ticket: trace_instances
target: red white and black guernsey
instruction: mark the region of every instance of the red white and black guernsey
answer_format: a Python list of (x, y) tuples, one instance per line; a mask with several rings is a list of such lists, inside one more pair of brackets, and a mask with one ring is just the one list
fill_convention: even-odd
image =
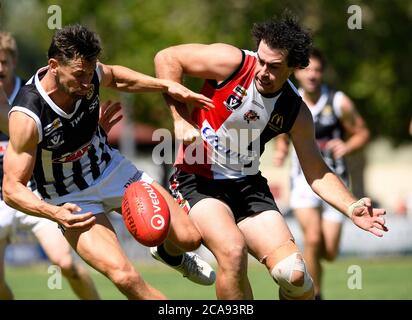
[(40, 83), (40, 79), (46, 74), (47, 66), (37, 71), (35, 75), (23, 86), (15, 99), (10, 113), (16, 111), (23, 112), (32, 118), (37, 126), (39, 138), (34, 173), (37, 189), (43, 198), (50, 199), (85, 189), (98, 179), (112, 157), (112, 148), (108, 145), (105, 131), (98, 126), (99, 115), (99, 90), (100, 76), (97, 68), (94, 72), (91, 89), (85, 97), (77, 101), (73, 112), (68, 114), (61, 109), (53, 102), (44, 90)]
[(258, 173), (259, 159), (267, 142), (279, 134), (289, 132), (295, 121), (302, 102), (300, 95), (292, 83), (288, 79), (280, 91), (269, 96), (264, 96), (258, 92), (255, 85), (254, 74), (257, 57), (255, 52), (242, 50), (242, 62), (232, 75), (219, 85), (216, 81), (206, 80), (201, 92), (213, 100), (215, 108), (209, 111), (195, 109), (192, 115), (193, 120), (201, 129), (203, 143), (194, 147), (194, 145), (181, 145), (175, 166), (182, 171), (199, 175), (212, 179), (234, 179)]

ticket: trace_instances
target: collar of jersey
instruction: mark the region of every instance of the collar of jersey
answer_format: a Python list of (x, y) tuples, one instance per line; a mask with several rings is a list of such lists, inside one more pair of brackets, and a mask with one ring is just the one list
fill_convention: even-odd
[(57, 105), (52, 100), (45, 91), (40, 82), (39, 75), (41, 73), (47, 70), (48, 68), (47, 66), (38, 70), (35, 75), (35, 85), (40, 94), (50, 107), (60, 116), (64, 118), (69, 119), (75, 114), (79, 107), (81, 103), (81, 99), (80, 99), (76, 102), (75, 107), (72, 113), (68, 114), (64, 111)]

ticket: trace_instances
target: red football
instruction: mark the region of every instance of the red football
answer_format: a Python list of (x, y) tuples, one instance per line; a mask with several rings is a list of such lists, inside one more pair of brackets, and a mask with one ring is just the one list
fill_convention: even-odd
[(168, 233), (170, 222), (170, 212), (166, 201), (157, 189), (152, 185), (142, 181), (131, 183), (127, 188), (122, 203), (122, 211), (123, 219), (128, 230), (138, 242), (148, 247), (160, 245), (165, 239)]

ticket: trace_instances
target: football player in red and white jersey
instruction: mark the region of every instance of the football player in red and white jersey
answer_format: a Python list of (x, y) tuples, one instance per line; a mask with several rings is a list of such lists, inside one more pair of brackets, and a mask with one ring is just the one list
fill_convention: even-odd
[(218, 299), (252, 299), (253, 295), (247, 275), (248, 252), (265, 265), (273, 278), (279, 285), (279, 295), (281, 299), (314, 299), (313, 282), (291, 233), (274, 201), (267, 184), (257, 168), (259, 155), (263, 152), (265, 143), (280, 133), (288, 133), (291, 137), (301, 163), (306, 179), (315, 192), (342, 213), (350, 217), (357, 226), (378, 236), (386, 229), (384, 217), (385, 210), (372, 208), (370, 198), (356, 199), (324, 162), (315, 141), (312, 117), (307, 107), (288, 78), (295, 70), (308, 66), (311, 37), (291, 16), (255, 24), (252, 31), (257, 43), (257, 52), (242, 50), (230, 45), (219, 43), (209, 45), (197, 44), (187, 44), (170, 47), (159, 52), (155, 58), (156, 71), (159, 78), (181, 81), (185, 75), (206, 79), (202, 92), (213, 100), (215, 108), (207, 112), (195, 109), (191, 115), (185, 105), (167, 97), (166, 101), (173, 111), (176, 136), (185, 142), (181, 148), (176, 165), (176, 172), (171, 181), (171, 188), (176, 200), (187, 210), (202, 235), (204, 245), (211, 250), (218, 262), (216, 291)]

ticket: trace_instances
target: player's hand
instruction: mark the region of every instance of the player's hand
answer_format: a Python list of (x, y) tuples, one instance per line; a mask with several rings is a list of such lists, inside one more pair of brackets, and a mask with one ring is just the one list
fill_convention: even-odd
[(94, 225), (96, 221), (96, 217), (90, 212), (86, 213), (79, 213), (81, 210), (81, 208), (75, 204), (70, 203), (66, 203), (62, 206), (58, 207), (58, 209), (53, 216), (57, 223), (61, 224), (66, 229), (87, 229)]
[(202, 142), (203, 141), (201, 137), (200, 130), (195, 124), (192, 124), (183, 119), (182, 119), (174, 121), (175, 138), (180, 141), (187, 145), (196, 142), (197, 144)]
[(109, 100), (108, 100), (100, 106), (99, 119), (99, 125), (103, 128), (107, 135), (109, 133), (113, 126), (119, 122), (123, 117), (123, 116), (118, 114), (122, 107), (120, 103), (121, 102), (117, 102), (113, 103)]
[(355, 225), (356, 225), (360, 228), (373, 234), (376, 236), (380, 237), (384, 236), (382, 231), (386, 232), (389, 230), (385, 225), (385, 221), (384, 216), (387, 212), (383, 209), (379, 208), (372, 208), (371, 198), (362, 198), (354, 208), (351, 217)]
[(348, 150), (346, 143), (342, 140), (337, 138), (331, 140), (326, 143), (325, 148), (330, 150), (332, 153), (334, 158), (337, 159), (342, 157), (348, 154), (349, 148)]
[(184, 86), (171, 80), (168, 84), (168, 89), (167, 94), (179, 101), (205, 110), (209, 110), (214, 108), (213, 101), (209, 98), (201, 94), (196, 93), (190, 90)]

